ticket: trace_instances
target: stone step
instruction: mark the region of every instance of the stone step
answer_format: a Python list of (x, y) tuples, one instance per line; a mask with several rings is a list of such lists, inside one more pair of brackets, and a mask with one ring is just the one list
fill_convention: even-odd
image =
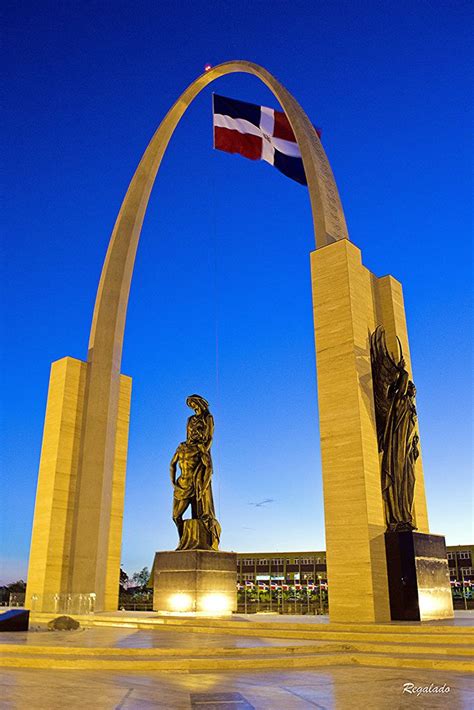
[[(110, 627), (117, 628), (156, 629), (164, 627), (168, 630), (209, 634), (210, 633), (219, 634), (223, 632), (228, 635), (315, 640), (354, 641), (392, 642), (396, 639), (400, 643), (413, 643), (415, 638), (422, 643), (445, 645), (458, 644), (472, 644), (474, 640), (472, 633), (465, 633), (471, 627), (459, 627), (455, 633), (439, 632), (440, 627), (432, 628), (429, 632), (424, 629), (421, 633), (417, 626), (400, 631), (394, 626), (379, 627), (384, 630), (373, 630), (369, 627), (362, 630), (348, 631), (335, 625), (325, 626), (313, 624), (299, 625), (299, 629), (289, 628), (285, 623), (277, 626), (272, 623), (242, 623), (238, 621), (230, 622), (228, 626), (215, 625), (192, 622), (184, 624), (179, 620), (173, 624), (170, 620), (164, 625), (159, 620), (113, 619), (87, 616), (81, 617), (74, 615), (81, 625), (87, 627)], [(45, 621), (55, 617), (49, 615), (46, 619), (33, 618), (33, 622)]]
[[(149, 626), (178, 626), (200, 628), (208, 628), (229, 630), (236, 627), (261, 630), (271, 628), (276, 630), (301, 631), (309, 630), (324, 633), (344, 632), (349, 633), (367, 633), (371, 634), (386, 633), (403, 635), (414, 632), (429, 635), (435, 633), (442, 636), (471, 636), (474, 641), (474, 626), (462, 625), (458, 626), (433, 622), (418, 623), (414, 622), (395, 622), (383, 624), (344, 623), (286, 622), (277, 621), (279, 615), (269, 615), (268, 621), (247, 620), (235, 616), (228, 619), (203, 617), (159, 616), (150, 612), (139, 615), (122, 613), (79, 615), (70, 614), (84, 625), (91, 625), (130, 626), (135, 628), (137, 624)], [(38, 623), (49, 621), (60, 614), (31, 612), (31, 621)]]
[(230, 657), (199, 657), (191, 652), (187, 657), (159, 658), (121, 658), (106, 656), (80, 656), (69, 658), (51, 653), (38, 656), (25, 654), (8, 656), (1, 659), (1, 665), (5, 668), (30, 668), (82, 670), (147, 671), (200, 671), (251, 670), (284, 668), (289, 669), (315, 668), (325, 666), (358, 665), (362, 666), (396, 668), (411, 668), (463, 672), (474, 672), (474, 662), (458, 657), (444, 659), (414, 655), (401, 655), (374, 653), (360, 653), (349, 651), (336, 653), (282, 654), (275, 655), (265, 653), (262, 648), (259, 655), (250, 657), (235, 654)]
[(194, 648), (153, 647), (149, 648), (122, 647), (60, 646), (7, 643), (1, 645), (0, 649), (2, 654), (68, 656), (72, 655), (84, 657), (95, 656), (122, 657), (129, 656), (147, 658), (170, 656), (182, 657), (187, 656), (245, 656), (295, 654), (304, 655), (318, 653), (352, 652), (363, 653), (370, 653), (374, 652), (401, 655), (429, 655), (433, 657), (474, 657), (474, 648), (470, 645), (460, 645), (445, 647), (426, 645), (421, 645), (415, 642), (411, 644), (358, 642), (341, 644), (326, 642), (317, 645), (313, 644), (289, 646), (216, 647)]

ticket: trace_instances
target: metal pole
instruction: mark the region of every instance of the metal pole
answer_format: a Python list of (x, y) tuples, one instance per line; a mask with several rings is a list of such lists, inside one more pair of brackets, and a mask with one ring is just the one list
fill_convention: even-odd
[(464, 603), (464, 607), (466, 611), (468, 609), (467, 602), (466, 594), (465, 594), (464, 575), (463, 568), (461, 568), (461, 574), (462, 592)]
[(272, 585), (271, 581), (272, 577), (271, 572), (271, 559), (269, 562), (269, 587), (270, 601), (270, 605), (269, 609), (271, 613), (272, 611)]

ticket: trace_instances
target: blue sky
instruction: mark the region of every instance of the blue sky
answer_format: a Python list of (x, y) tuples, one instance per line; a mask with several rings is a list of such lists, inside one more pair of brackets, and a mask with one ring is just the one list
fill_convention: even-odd
[[(256, 2), (119, 2), (8, 2), (4, 14), (3, 231), (1, 269), (1, 420), (0, 581), (9, 582), (26, 573), (50, 362), (67, 355), (85, 359), (95, 293), (112, 227), (130, 178), (150, 138), (169, 107), (206, 64), (244, 58), (266, 66), (291, 91), (323, 134), (323, 142), (338, 183), (352, 241), (362, 249), (364, 264), (378, 275), (390, 273), (403, 282), (415, 380), (431, 529), (452, 544), (472, 542), (472, 220), (470, 56), (468, 38), (473, 13), (465, 2), (335, 2), (273, 0)], [(254, 77), (235, 75), (218, 80), (195, 100), (173, 136), (151, 198), (138, 253), (129, 306), (122, 371), (134, 377), (122, 562), (130, 573), (152, 562), (154, 551), (176, 546), (167, 463), (185, 432), (186, 396), (195, 391), (208, 398), (216, 420), (214, 489), (224, 549), (244, 551), (324, 549), (324, 532), (309, 262), (314, 243), (307, 190), (268, 166), (212, 150), (211, 92), (275, 107), (273, 96)]]

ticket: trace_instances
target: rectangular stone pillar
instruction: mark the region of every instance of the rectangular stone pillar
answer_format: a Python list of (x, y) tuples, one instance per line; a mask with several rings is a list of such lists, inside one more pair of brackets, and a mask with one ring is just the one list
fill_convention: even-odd
[[(39, 611), (61, 611), (68, 604), (70, 609), (78, 610), (90, 606), (89, 601), (76, 599), (77, 594), (71, 583), (72, 572), (77, 565), (73, 555), (73, 540), (77, 508), (77, 479), (79, 467), (87, 370), (87, 363), (70, 357), (52, 363), (49, 387), (39, 471), (27, 581), (26, 606)], [(105, 599), (104, 610), (117, 610), (122, 527), (131, 389), (131, 378), (121, 375), (119, 406), (116, 434), (114, 472), (111, 503), (112, 509), (108, 531), (108, 557), (103, 569), (98, 571), (105, 577)], [(95, 590), (90, 588), (89, 593), (94, 594)]]
[(341, 240), (311, 253), (321, 449), (325, 515), (327, 571), (329, 587), (330, 616), (332, 621), (390, 621), (390, 615), (384, 540), (385, 529), (374, 408), (369, 341), (369, 335), (375, 328), (371, 275), (362, 265), (360, 250), (347, 240)]
[[(400, 337), (409, 370), (410, 366), (408, 342), (401, 285), (390, 276), (378, 279), (362, 265), (360, 249), (347, 240), (341, 240), (312, 252), (311, 262), (320, 427), (330, 611), (331, 621), (356, 621), (381, 622), (390, 620), (390, 613), (384, 536), (385, 524), (375, 418), (370, 351), (370, 335), (377, 325), (385, 325), (388, 345), (396, 354), (396, 336)], [(427, 532), (428, 528), (421, 461), (420, 457), (416, 481), (415, 514), (420, 530)]]
[(54, 596), (68, 592), (68, 579), (73, 515), (74, 511), (79, 453), (87, 364), (74, 358), (66, 357), (53, 363), (51, 369), (40, 462), (30, 552), (25, 605), (40, 612), (52, 606)]

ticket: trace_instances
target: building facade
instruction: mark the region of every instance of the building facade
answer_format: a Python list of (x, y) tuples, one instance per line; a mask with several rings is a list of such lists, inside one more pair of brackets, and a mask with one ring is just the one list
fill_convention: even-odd
[[(237, 553), (237, 579), (240, 584), (250, 581), (255, 583), (273, 580), (288, 584), (298, 583), (303, 585), (307, 583), (327, 582), (326, 561), (326, 553), (323, 549), (319, 551), (280, 552), (269, 552)], [(452, 584), (461, 587), (463, 582), (468, 586), (474, 585), (474, 569), (473, 565), (474, 553), (474, 545), (458, 545), (454, 546), (447, 546), (447, 557), (450, 574), (450, 580)]]
[(452, 583), (459, 583), (466, 582), (474, 584), (474, 569), (473, 565), (474, 551), (474, 545), (459, 545), (447, 547), (447, 555), (450, 574), (450, 579)]
[(326, 551), (306, 551), (304, 552), (277, 552), (239, 553), (237, 557), (237, 579), (240, 584), (250, 581), (254, 582), (275, 580), (288, 584), (311, 582), (315, 583), (319, 580), (323, 582), (327, 582), (326, 563)]

